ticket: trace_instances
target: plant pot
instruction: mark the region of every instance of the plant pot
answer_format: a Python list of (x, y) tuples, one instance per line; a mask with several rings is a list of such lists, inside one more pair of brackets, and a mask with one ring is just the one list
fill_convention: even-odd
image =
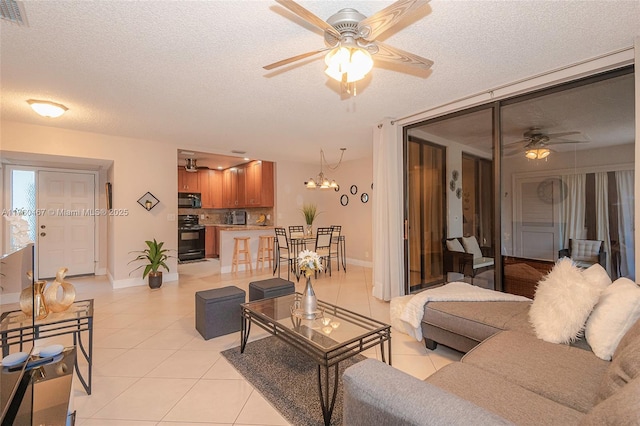
[(162, 272), (160, 271), (156, 271), (158, 272), (151, 272), (148, 274), (149, 280), (148, 278), (148, 283), (149, 287), (153, 289), (160, 288), (162, 284), (163, 278)]

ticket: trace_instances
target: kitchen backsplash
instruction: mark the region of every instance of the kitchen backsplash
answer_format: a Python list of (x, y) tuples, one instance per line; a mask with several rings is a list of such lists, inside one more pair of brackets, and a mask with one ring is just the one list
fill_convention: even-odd
[[(202, 225), (220, 225), (225, 224), (225, 215), (232, 210), (222, 209), (195, 209), (190, 208), (186, 209), (178, 209), (178, 215), (191, 214), (198, 214), (200, 218), (199, 223)], [(266, 222), (267, 227), (274, 224), (274, 217), (273, 208), (264, 208), (252, 208), (236, 209), (239, 210), (243, 210), (247, 212), (247, 225), (255, 225), (261, 214), (269, 217)], [(205, 218), (201, 218), (203, 214)]]

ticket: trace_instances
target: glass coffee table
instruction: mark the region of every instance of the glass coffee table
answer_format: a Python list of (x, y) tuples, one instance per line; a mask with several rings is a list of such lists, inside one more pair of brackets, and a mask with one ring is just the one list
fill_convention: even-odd
[(241, 352), (244, 353), (249, 336), (252, 322), (312, 358), (318, 365), (318, 390), (325, 424), (329, 426), (335, 402), (339, 377), (339, 363), (379, 344), (383, 361), (391, 365), (391, 331), (389, 325), (329, 303), (318, 301), (318, 311), (315, 319), (306, 319), (298, 315), (293, 307), (299, 304), (302, 296), (298, 293), (273, 298), (264, 299), (242, 304)]

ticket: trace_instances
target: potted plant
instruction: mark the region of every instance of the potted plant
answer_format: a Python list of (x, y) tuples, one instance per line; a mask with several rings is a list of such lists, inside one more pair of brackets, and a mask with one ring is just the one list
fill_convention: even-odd
[(317, 206), (314, 204), (304, 204), (301, 210), (305, 218), (306, 227), (305, 231), (306, 235), (312, 235), (312, 226), (315, 219), (320, 213), (317, 210)]
[(139, 253), (137, 257), (129, 262), (130, 263), (141, 260), (147, 261), (147, 263), (139, 266), (129, 273), (131, 273), (143, 267), (145, 268), (143, 274), (143, 280), (149, 274), (149, 279), (148, 284), (151, 289), (159, 288), (162, 284), (162, 271), (157, 270), (162, 267), (169, 272), (169, 268), (165, 262), (170, 257), (167, 253), (170, 251), (167, 249), (163, 249), (164, 242), (157, 242), (155, 238), (153, 241), (145, 241), (147, 248), (141, 251), (134, 251), (129, 253)]

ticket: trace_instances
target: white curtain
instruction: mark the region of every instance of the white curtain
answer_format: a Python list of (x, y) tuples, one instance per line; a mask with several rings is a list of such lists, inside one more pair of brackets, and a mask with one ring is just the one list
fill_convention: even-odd
[(618, 195), (618, 230), (620, 245), (620, 270), (621, 276), (635, 280), (635, 261), (634, 238), (634, 170), (615, 171)]
[(391, 119), (385, 119), (378, 127), (374, 128), (373, 141), (373, 169), (375, 197), (372, 197), (373, 209), (372, 221), (373, 225), (373, 296), (379, 299), (387, 301), (404, 294), (403, 213), (402, 156), (402, 145), (395, 125), (391, 125)]
[(608, 176), (607, 172), (599, 172), (595, 174), (596, 213), (596, 240), (604, 240), (604, 250), (606, 253), (606, 266), (607, 272), (611, 275), (610, 265), (611, 267), (611, 244), (609, 230), (609, 211), (608, 180)]
[(585, 216), (585, 188), (586, 174), (572, 174), (562, 176), (562, 180), (566, 185), (566, 189), (567, 193), (564, 201), (561, 205), (562, 211), (561, 240), (561, 248), (569, 248), (569, 239), (586, 239)]

